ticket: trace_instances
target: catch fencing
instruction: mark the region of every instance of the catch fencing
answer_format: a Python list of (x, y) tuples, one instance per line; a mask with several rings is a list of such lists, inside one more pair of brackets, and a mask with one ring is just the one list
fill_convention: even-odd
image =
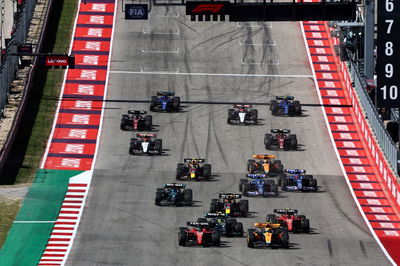
[(11, 37), (6, 49), (5, 54), (2, 55), (2, 59), (0, 69), (0, 107), (1, 115), (3, 115), (5, 106), (7, 103), (8, 96), (10, 92), (12, 82), (15, 78), (16, 73), (19, 63), (19, 57), (10, 55), (13, 53), (17, 53), (17, 45), (25, 43), (32, 19), (37, 2), (37, 0), (31, 0), (27, 1), (23, 1), (20, 7), (18, 7), (17, 15), (12, 32)]

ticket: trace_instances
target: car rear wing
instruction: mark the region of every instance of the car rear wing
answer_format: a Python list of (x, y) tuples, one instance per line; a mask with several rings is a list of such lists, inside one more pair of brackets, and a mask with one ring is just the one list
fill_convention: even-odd
[(281, 227), (281, 224), (270, 223), (266, 222), (267, 223), (254, 223), (254, 226), (257, 228), (277, 228)]
[(254, 174), (246, 174), (246, 177), (254, 179), (260, 178), (264, 178), (268, 176), (265, 174), (260, 173), (256, 173)]
[(210, 227), (210, 223), (208, 222), (187, 222), (187, 226), (198, 227)]
[(290, 132), (290, 130), (288, 129), (271, 129), (271, 133), (276, 133), (274, 134), (279, 133), (289, 134)]
[(297, 214), (298, 212), (298, 210), (294, 209), (274, 209), (273, 211), (274, 213), (283, 214)]
[(253, 155), (253, 158), (256, 159), (274, 159), (277, 157), (274, 155), (262, 155), (258, 154), (256, 155), (257, 154)]
[(137, 133), (136, 136), (139, 137), (149, 137), (156, 138), (156, 134), (150, 133)]
[(291, 174), (305, 174), (306, 172), (306, 170), (302, 169), (284, 169), (284, 172)]
[(142, 110), (128, 110), (128, 114), (146, 114), (147, 112), (148, 111)]
[(185, 188), (186, 186), (186, 184), (178, 183), (166, 183), (168, 184), (164, 184), (164, 188)]
[(294, 100), (294, 96), (276, 96), (276, 100)]
[(224, 199), (238, 199), (242, 198), (242, 194), (226, 193), (220, 193), (219, 196), (219, 198)]
[(246, 105), (236, 104), (235, 103), (234, 108), (252, 108), (252, 105)]
[(157, 94), (157, 96), (174, 96), (175, 94), (175, 92), (165, 91), (158, 91)]
[(205, 213), (204, 217), (207, 218), (221, 218), (226, 217), (226, 214), (224, 213), (212, 213), (206, 212), (208, 213)]
[(195, 158), (184, 158), (184, 163), (191, 163), (192, 161), (196, 161), (198, 163), (204, 163), (205, 161), (205, 159)]

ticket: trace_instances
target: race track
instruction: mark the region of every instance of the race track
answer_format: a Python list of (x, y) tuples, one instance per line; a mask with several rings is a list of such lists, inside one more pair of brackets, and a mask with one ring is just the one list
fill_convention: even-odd
[[(352, 198), (340, 169), (324, 120), (314, 83), (299, 23), (244, 23), (192, 22), (184, 15), (184, 8), (153, 7), (149, 21), (125, 21), (119, 4), (114, 38), (106, 107), (99, 149), (90, 191), (77, 236), (66, 265), (390, 265), (385, 256), (371, 235)], [(223, 246), (211, 248), (178, 247), (177, 228), (201, 216), (208, 209), (211, 198), (216, 198), (219, 192), (238, 192), (238, 182), (245, 174), (246, 161), (254, 153), (275, 153), (286, 168), (304, 168), (318, 179), (320, 193), (282, 193), (280, 198), (250, 199), (250, 217), (239, 219), (245, 224), (245, 230), (255, 222), (262, 222), (274, 208), (294, 208), (307, 215), (311, 222), (312, 234), (290, 234), (291, 249), (248, 249), (245, 238), (223, 238)], [(149, 98), (159, 90), (173, 90), (181, 98), (183, 110), (179, 113), (152, 113), (157, 136), (163, 139), (164, 156), (133, 156), (128, 154), (129, 139), (134, 133), (119, 130), (120, 117), (129, 109), (149, 109)], [(165, 183), (175, 181), (176, 164), (186, 157), (202, 157), (212, 164), (214, 177), (210, 182), (186, 182), (188, 187), (193, 189), (195, 203), (194, 207), (158, 207), (154, 205), (154, 191)], [(298, 136), (300, 151), (268, 152), (263, 148), (263, 135), (272, 128), (289, 128)], [(231, 126), (226, 124), (227, 110), (234, 102), (257, 103), (260, 121), (256, 126)], [(267, 103), (277, 95), (293, 95), (302, 102), (304, 111), (302, 117), (271, 117)]]

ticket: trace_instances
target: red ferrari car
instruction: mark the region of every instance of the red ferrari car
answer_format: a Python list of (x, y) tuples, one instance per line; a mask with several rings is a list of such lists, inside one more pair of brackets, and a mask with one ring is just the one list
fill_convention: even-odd
[(302, 232), (303, 233), (309, 233), (310, 231), (310, 224), (309, 219), (307, 219), (305, 215), (298, 215), (298, 210), (291, 209), (285, 208), (287, 209), (274, 209), (274, 214), (268, 214), (266, 218), (267, 222), (276, 223), (287, 226), (289, 232), (298, 233)]
[(200, 245), (204, 247), (215, 246), (220, 246), (220, 235), (218, 230), (211, 229), (213, 226), (208, 222), (187, 222), (187, 226), (191, 226), (193, 228), (185, 227), (179, 227), (178, 240), (180, 246), (193, 246)]

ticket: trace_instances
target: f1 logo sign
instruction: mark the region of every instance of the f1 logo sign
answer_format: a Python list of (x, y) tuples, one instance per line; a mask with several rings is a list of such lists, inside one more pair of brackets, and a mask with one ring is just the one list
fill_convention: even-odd
[(201, 13), (205, 12), (218, 13), (224, 6), (224, 4), (199, 4), (190, 12), (195, 13)]

